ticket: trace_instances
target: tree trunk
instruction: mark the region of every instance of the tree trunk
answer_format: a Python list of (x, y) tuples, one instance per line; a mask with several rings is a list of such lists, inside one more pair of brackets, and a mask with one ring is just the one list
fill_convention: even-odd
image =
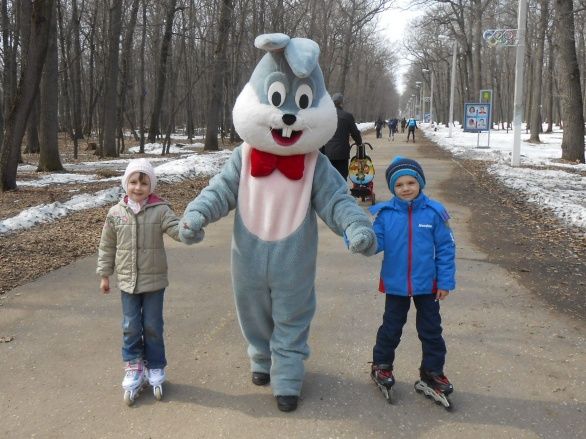
[[(10, 33), (11, 26), (8, 13), (8, 0), (2, 0), (1, 7), (1, 22), (2, 33), (3, 69), (2, 82), (3, 102), (0, 102), (6, 115), (11, 111), (10, 107), (16, 94), (17, 80), (16, 51), (17, 53), (18, 39), (16, 36), (19, 31), (15, 29), (14, 33)], [(11, 40), (13, 44), (10, 44)]]
[[(83, 139), (82, 116), (82, 102), (81, 69), (81, 59), (82, 55), (80, 37), (80, 18), (77, 6), (77, 0), (72, 0), (72, 31), (71, 36), (73, 40), (73, 58), (71, 61), (72, 102), (73, 130), (75, 139)], [(77, 158), (77, 148), (74, 149), (74, 157)]]
[[(25, 153), (39, 153), (39, 135), (38, 131), (39, 115), (39, 99), (37, 95), (32, 106), (30, 114), (28, 119), (25, 140)], [(20, 9), (19, 13), (20, 15), (19, 19), (22, 36), (22, 45), (21, 49), (22, 53), (27, 53), (29, 48), (30, 38), (31, 17), (32, 5), (30, 2), (21, 2), (19, 5)], [(22, 162), (19, 154), (19, 163)]]
[(554, 56), (553, 46), (551, 38), (551, 32), (547, 32), (548, 50), (548, 54), (547, 77), (547, 104), (548, 126), (545, 133), (553, 133), (553, 128), (554, 112), (553, 114), (554, 106)]
[(562, 103), (563, 136), (562, 141), (562, 159), (574, 162), (585, 163), (584, 140), (584, 119), (582, 109), (582, 97), (580, 83), (580, 74), (576, 52), (573, 7), (573, 0), (555, 0), (556, 8), (556, 28), (558, 37), (559, 57), (560, 62), (558, 71), (559, 75), (561, 99)]
[(232, 0), (222, 0), (220, 15), (220, 24), (214, 57), (214, 64), (212, 76), (212, 90), (208, 106), (207, 117), (206, 132), (204, 148), (205, 151), (218, 151), (218, 144), (217, 135), (219, 122), (223, 101), (222, 96), (225, 72), (226, 72), (226, 49), (231, 23), (233, 5)]
[(538, 32), (536, 40), (536, 45), (533, 60), (532, 102), (533, 102), (530, 115), (531, 119), (530, 126), (530, 136), (529, 143), (541, 143), (539, 136), (542, 129), (542, 82), (544, 55), (544, 49), (546, 30), (548, 18), (548, 0), (540, 0), (540, 19), (537, 24), (538, 28)]
[(50, 31), (48, 38), (48, 46), (41, 84), (40, 94), (41, 108), (41, 134), (42, 140), (39, 159), (38, 171), (54, 172), (63, 170), (59, 154), (58, 141), (58, 88), (54, 85), (58, 83), (58, 59), (57, 36), (57, 22), (55, 6), (53, 6), (51, 18)]
[(99, 3), (96, 2), (94, 7), (93, 14), (90, 18), (90, 22), (89, 31), (87, 39), (87, 46), (89, 51), (88, 70), (88, 81), (87, 110), (84, 131), (89, 138), (92, 135), (94, 114), (97, 103), (97, 98), (98, 94), (96, 85), (95, 74), (96, 42), (95, 31), (97, 26), (98, 8)]
[(108, 48), (107, 65), (105, 79), (105, 84), (103, 112), (103, 155), (109, 157), (118, 157), (118, 152), (116, 146), (117, 122), (117, 110), (118, 106), (117, 91), (119, 68), (119, 51), (121, 28), (122, 0), (112, 0), (109, 15), (109, 25)]
[[(134, 115), (133, 105), (127, 107), (126, 103), (128, 90), (132, 90), (132, 81), (129, 80), (130, 72), (130, 64), (132, 56), (131, 51), (136, 24), (138, 11), (140, 4), (139, 0), (133, 0), (129, 22), (126, 28), (126, 32), (122, 47), (122, 62), (120, 88), (120, 92), (118, 110), (118, 128), (122, 133), (123, 127), (123, 116), (125, 112), (128, 118), (130, 118), (129, 113)], [(132, 127), (134, 124), (132, 121), (131, 123)]]
[(30, 47), (26, 57), (12, 108), (6, 119), (5, 135), (0, 151), (0, 183), (2, 191), (16, 189), (16, 177), (21, 144), (25, 131), (28, 118), (34, 101), (37, 94), (47, 51), (49, 30), (54, 0), (34, 0), (32, 7), (32, 19)]
[[(38, 95), (33, 103), (30, 114), (28, 119), (25, 140), (25, 147), (24, 152), (28, 154), (36, 154), (40, 152), (39, 133), (38, 127), (39, 125), (39, 97)], [(22, 162), (19, 158), (19, 163)]]
[(64, 96), (62, 100), (63, 112), (66, 115), (64, 125), (69, 136), (73, 141), (73, 156), (76, 160), (78, 157), (78, 139), (75, 134), (74, 127), (73, 106), (71, 98), (72, 93), (71, 91), (72, 85), (70, 80), (69, 69), (71, 57), (71, 45), (65, 41), (69, 38), (66, 34), (67, 30), (63, 23), (63, 13), (60, 1), (57, 1), (57, 18), (59, 31), (57, 36), (61, 50), (61, 70), (63, 74), (62, 88), (62, 92)]
[(160, 117), (162, 108), (162, 104), (165, 91), (167, 72), (167, 68), (168, 56), (172, 38), (172, 29), (174, 17), (176, 10), (176, 0), (169, 0), (163, 40), (161, 46), (160, 58), (158, 64), (159, 69), (158, 82), (155, 93), (155, 97), (149, 130), (148, 141), (152, 143), (155, 142), (156, 138), (160, 131)]
[(147, 1), (143, 0), (142, 15), (142, 36), (140, 58), (140, 85), (139, 108), (139, 119), (140, 141), (139, 153), (144, 153), (145, 139), (145, 133), (144, 108), (146, 91), (145, 80), (145, 53), (146, 37), (147, 15)]

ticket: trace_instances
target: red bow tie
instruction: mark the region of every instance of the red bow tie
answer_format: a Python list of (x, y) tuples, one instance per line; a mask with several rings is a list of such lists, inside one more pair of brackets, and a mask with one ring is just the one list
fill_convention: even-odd
[(304, 167), (304, 161), (305, 155), (301, 154), (289, 156), (280, 156), (262, 151), (252, 148), (251, 155), (251, 175), (255, 177), (261, 177), (270, 175), (276, 168), (288, 178), (294, 180), (298, 180), (303, 177)]

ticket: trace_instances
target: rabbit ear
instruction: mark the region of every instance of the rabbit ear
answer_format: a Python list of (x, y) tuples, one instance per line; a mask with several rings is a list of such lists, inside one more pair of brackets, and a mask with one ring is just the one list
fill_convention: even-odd
[(312, 40), (304, 38), (293, 38), (285, 48), (285, 57), (289, 65), (296, 76), (302, 78), (309, 77), (318, 64), (318, 62), (320, 51), (318, 44)]
[(271, 34), (266, 34), (260, 35), (256, 37), (254, 43), (255, 47), (265, 50), (269, 52), (274, 51), (278, 51), (286, 47), (290, 40), (290, 37), (284, 34), (280, 33), (273, 33)]

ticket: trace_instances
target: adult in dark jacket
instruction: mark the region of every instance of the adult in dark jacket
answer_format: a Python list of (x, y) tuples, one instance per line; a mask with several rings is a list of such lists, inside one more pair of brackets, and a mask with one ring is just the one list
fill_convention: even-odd
[(350, 148), (349, 137), (351, 136), (357, 145), (362, 144), (362, 138), (359, 130), (357, 126), (353, 115), (342, 108), (343, 102), (343, 95), (339, 93), (335, 93), (332, 98), (336, 107), (337, 115), (338, 119), (337, 124), (337, 130), (331, 139), (320, 149), (328, 158), (333, 166), (337, 169), (345, 180), (348, 176), (348, 168), (350, 156)]

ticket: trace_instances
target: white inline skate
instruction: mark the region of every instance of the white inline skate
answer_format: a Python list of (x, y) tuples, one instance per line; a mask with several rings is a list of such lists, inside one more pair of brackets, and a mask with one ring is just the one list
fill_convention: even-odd
[(143, 360), (139, 360), (126, 363), (125, 370), (125, 375), (122, 384), (124, 391), (124, 401), (129, 406), (133, 405), (138, 395), (141, 392), (147, 380)]
[(449, 411), (453, 409), (453, 404), (448, 397), (453, 391), (453, 386), (449, 381), (447, 377), (441, 373), (430, 372), (422, 370), (420, 370), (420, 379), (414, 385), (415, 389), (418, 393), (422, 393), (427, 397), (433, 399), (438, 404), (443, 405), (445, 409)]
[(153, 387), (153, 393), (156, 400), (160, 401), (163, 397), (163, 384), (166, 379), (165, 369), (162, 368), (158, 369), (148, 369), (148, 374), (147, 372), (149, 384)]

